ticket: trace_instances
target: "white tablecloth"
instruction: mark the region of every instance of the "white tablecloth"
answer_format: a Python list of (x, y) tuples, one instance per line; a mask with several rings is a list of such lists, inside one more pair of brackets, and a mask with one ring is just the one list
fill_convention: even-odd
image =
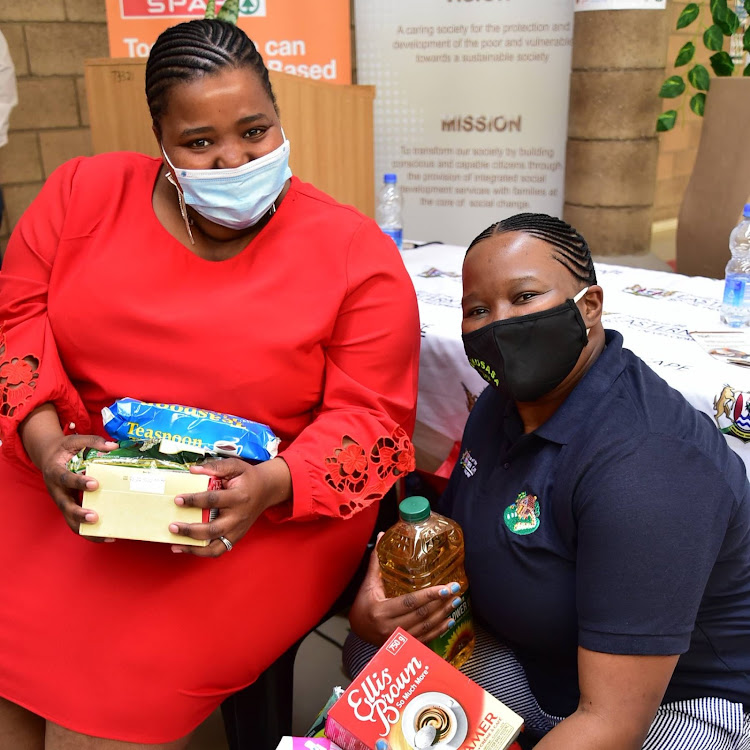
[[(723, 281), (613, 265), (596, 264), (598, 280), (604, 291), (604, 327), (618, 330), (624, 336), (624, 345), (640, 357), (695, 407), (710, 416), (718, 428), (727, 428), (750, 400), (750, 369), (722, 361), (710, 356), (687, 332), (730, 330), (718, 320)], [(414, 284), (419, 304), (422, 331), (417, 426), (414, 439), (419, 467), (434, 472), (446, 460), (461, 436), (470, 407), (486, 383), (467, 363), (461, 340), (461, 267), (466, 248), (444, 245), (430, 245), (401, 253)], [(727, 433), (727, 442), (750, 468), (750, 444)]]

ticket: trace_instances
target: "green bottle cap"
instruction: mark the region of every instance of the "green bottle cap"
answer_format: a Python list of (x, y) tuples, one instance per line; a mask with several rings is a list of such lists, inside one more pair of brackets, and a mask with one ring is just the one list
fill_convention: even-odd
[(404, 499), (399, 506), (399, 514), (401, 519), (405, 521), (414, 523), (422, 521), (429, 517), (431, 510), (429, 502), (426, 497), (418, 496), (413, 496)]

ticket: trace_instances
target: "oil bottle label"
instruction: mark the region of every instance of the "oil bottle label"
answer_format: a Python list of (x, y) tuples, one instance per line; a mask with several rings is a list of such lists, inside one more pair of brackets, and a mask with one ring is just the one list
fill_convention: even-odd
[(470, 598), (467, 592), (459, 597), (461, 601), (451, 614), (454, 624), (447, 632), (430, 642), (429, 647), (450, 663), (475, 637), (473, 620), (471, 611)]

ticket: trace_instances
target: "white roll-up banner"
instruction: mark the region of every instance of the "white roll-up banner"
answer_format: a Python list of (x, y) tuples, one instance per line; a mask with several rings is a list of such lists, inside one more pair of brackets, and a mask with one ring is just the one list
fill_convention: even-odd
[(379, 187), (384, 173), (395, 172), (404, 197), (404, 237), (417, 241), (439, 240), (463, 246), (491, 223), (523, 211), (562, 214), (574, 10), (569, 0), (355, 0), (357, 83), (376, 85), (374, 117), (375, 171)]

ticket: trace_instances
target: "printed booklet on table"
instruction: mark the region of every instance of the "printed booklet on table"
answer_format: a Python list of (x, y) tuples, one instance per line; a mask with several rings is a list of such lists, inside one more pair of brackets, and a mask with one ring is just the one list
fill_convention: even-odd
[(743, 366), (750, 366), (750, 330), (745, 329), (734, 331), (689, 331), (690, 336), (711, 356), (722, 361)]

